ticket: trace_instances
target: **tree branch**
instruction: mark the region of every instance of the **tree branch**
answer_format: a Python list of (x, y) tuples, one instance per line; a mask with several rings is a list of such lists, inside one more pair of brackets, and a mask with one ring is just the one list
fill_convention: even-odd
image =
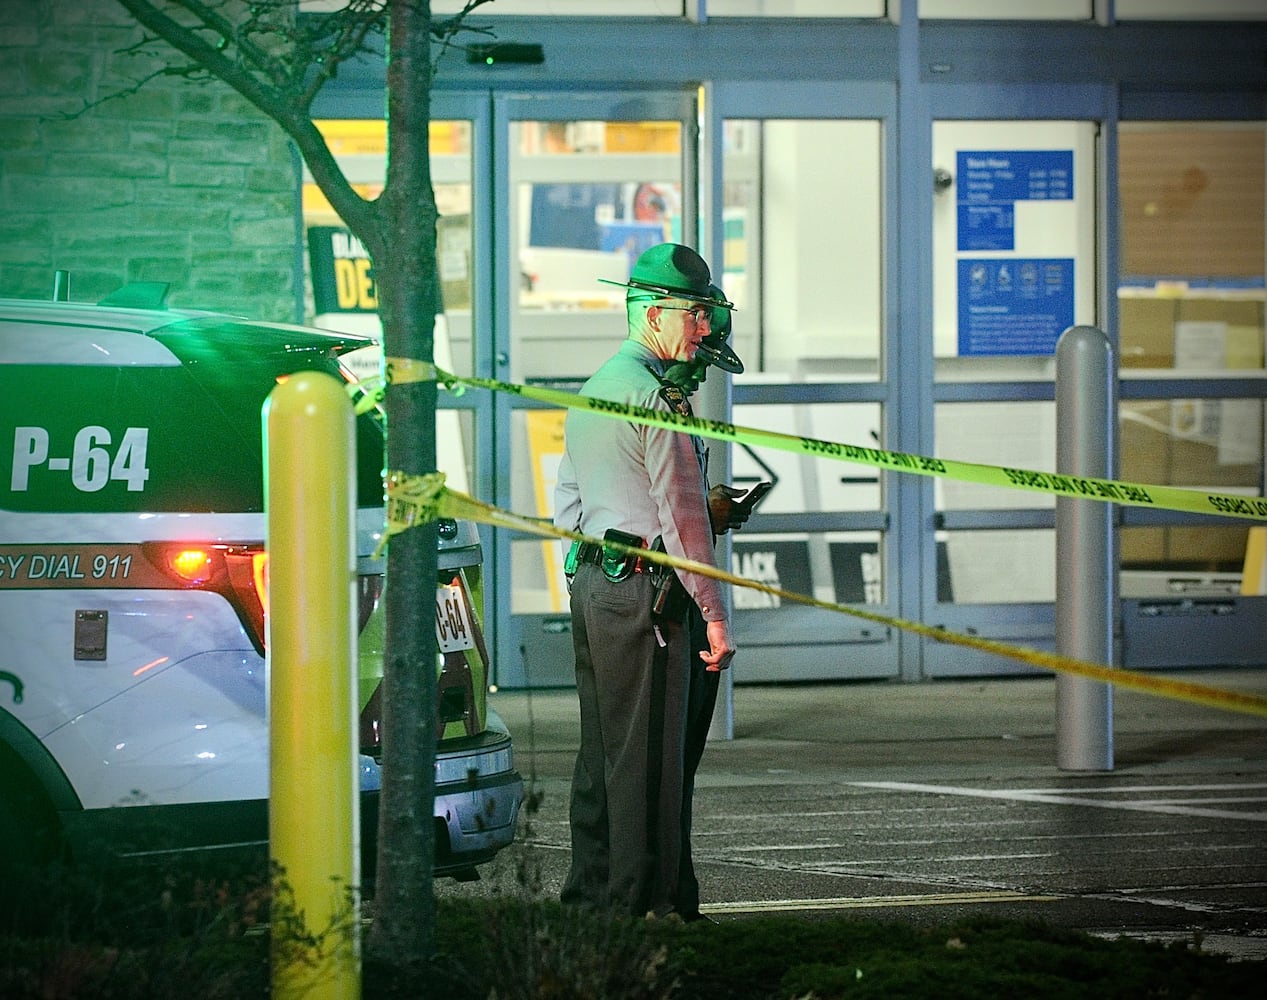
[[(160, 12), (155, 4), (146, 0), (117, 0), (139, 23), (172, 47), (209, 70), (213, 74), (226, 82), (262, 111), (276, 118), (280, 109), (289, 116), (290, 108), (276, 91), (263, 86), (258, 78), (237, 62), (224, 54), (224, 48), (231, 40), (238, 44), (232, 32), (222, 35), (222, 45), (214, 46), (203, 40), (194, 29), (181, 24), (168, 14)], [(184, 0), (175, 0), (185, 10)], [(269, 81), (277, 88), (276, 81)]]
[[(197, 29), (182, 24), (148, 0), (117, 0), (139, 23), (158, 38), (229, 85), (263, 113), (276, 121), (297, 145), (315, 181), (338, 214), (362, 242), (379, 240), (378, 214), (374, 207), (354, 190), (338, 166), (321, 133), (311, 121), (310, 108), (317, 90), (293, 87), (294, 77), (302, 77), (315, 57), (311, 51), (293, 53), (294, 75), (281, 70), (283, 62), (270, 56), (261, 58), (276, 72), (276, 79), (268, 79), (266, 67), (256, 63), (251, 53), (261, 52), (256, 46), (243, 47), (242, 32), (222, 20), (202, 27), (220, 33), (223, 46), (213, 46), (197, 34)], [(199, 0), (169, 0), (192, 16), (217, 17)], [(264, 82), (243, 64), (227, 56), (223, 50), (231, 44), (266, 77)], [(287, 39), (295, 49), (296, 41), (293, 35)], [(165, 74), (160, 70), (146, 79)]]
[(80, 109), (74, 112), (63, 112), (56, 117), (62, 120), (75, 120), (87, 112), (104, 105), (110, 101), (135, 95), (150, 82), (160, 77), (182, 77), (194, 83), (207, 83), (215, 79), (214, 75), (199, 65), (187, 65), (183, 66), (163, 66), (133, 81), (130, 85), (114, 91), (94, 100), (84, 100)]
[[(343, 23), (338, 23), (335, 32), (337, 40), (333, 46), (325, 47), (323, 55), (313, 58), (318, 68), (309, 81), (304, 91), (305, 106), (310, 107), (323, 85), (336, 76), (339, 68), (348, 55), (364, 51), (366, 39), (375, 30), (381, 31), (383, 27), (381, 19), (383, 15), (380, 9), (377, 19), (364, 16), (350, 20), (340, 19)], [(317, 44), (322, 40), (320, 36), (312, 36), (309, 41), (309, 51), (317, 52)], [(378, 5), (380, 0), (367, 0), (371, 4)]]

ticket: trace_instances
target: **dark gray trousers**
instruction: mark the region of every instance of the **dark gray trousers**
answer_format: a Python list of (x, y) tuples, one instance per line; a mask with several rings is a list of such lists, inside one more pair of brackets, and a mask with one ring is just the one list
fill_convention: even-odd
[(570, 798), (571, 865), (561, 893), (561, 901), (640, 916), (652, 911), (660, 916), (676, 908), (681, 859), (684, 747), (687, 708), (689, 640), (684, 614), (671, 621), (659, 621), (659, 640), (650, 613), (652, 582), (646, 574), (636, 574), (618, 583), (609, 582), (596, 565), (582, 564), (573, 581), (571, 602), (581, 733)]

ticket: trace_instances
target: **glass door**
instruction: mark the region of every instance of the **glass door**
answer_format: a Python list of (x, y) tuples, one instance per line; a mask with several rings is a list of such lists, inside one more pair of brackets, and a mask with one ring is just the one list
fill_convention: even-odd
[[(1102, 300), (1105, 266), (1100, 249), (1107, 237), (1101, 213), (1105, 151), (1102, 135), (1113, 106), (1099, 91), (1043, 94), (1041, 88), (995, 93), (978, 89), (967, 102), (957, 87), (934, 90), (930, 176), (932, 191), (933, 454), (940, 458), (1049, 471), (1056, 469), (1055, 348), (1059, 336), (1072, 325), (1096, 326), (1111, 336), (1111, 311)], [(926, 621), (959, 632), (1040, 649), (1054, 649), (1056, 556), (1054, 497), (938, 478), (932, 487), (934, 544), (942, 570), (922, 585)], [(1028, 668), (963, 647), (924, 642), (922, 674), (932, 677), (1014, 672)], [(1071, 117), (1043, 118), (1041, 108), (1058, 108)]]
[[(505, 142), (497, 158), (498, 197), (497, 270), (503, 292), (496, 301), (496, 377), (509, 382), (545, 385), (575, 391), (616, 349), (627, 333), (623, 291), (600, 280), (624, 281), (641, 250), (666, 240), (697, 246), (696, 173), (697, 93), (648, 94), (511, 94), (495, 97), (496, 135)], [(560, 542), (529, 536), (508, 539), (503, 531), (497, 552), (499, 615), (499, 683), (510, 686), (560, 686), (574, 683), (569, 609)], [(497, 503), (514, 511), (548, 520), (552, 518), (555, 475), (561, 455), (564, 411), (540, 407), (511, 394), (497, 394)]]
[[(434, 98), (430, 134), (431, 168), (438, 213), (437, 253), (443, 309), (436, 321), (434, 344), (435, 362), (445, 370), (470, 376), (489, 352), (473, 334), (475, 317), (487, 311), (487, 280), (477, 284), (475, 266), (479, 229), (489, 224), (479, 206), (489, 203), (477, 190), (488, 172), (477, 169), (487, 143), (477, 144), (476, 136), (487, 134), (488, 105), (486, 97), (449, 94)], [(306, 320), (318, 327), (382, 338), (373, 273), (366, 250), (350, 233), (305, 171), (302, 195), (305, 240)], [(479, 440), (491, 430), (491, 403), (470, 396), (455, 398), (442, 392), (436, 405), (437, 464), (452, 488), (479, 496), (481, 484), (489, 482), (490, 448)], [(350, 105), (315, 120), (346, 177), (363, 197), (374, 198), (381, 192), (386, 176), (386, 122), (380, 117), (353, 117), (359, 109)], [(379, 374), (381, 347), (362, 350), (351, 362), (368, 378)]]
[[(734, 423), (793, 435), (869, 447), (891, 447), (888, 372), (891, 305), (887, 263), (893, 250), (892, 185), (895, 97), (892, 86), (856, 82), (835, 87), (714, 85), (710, 110), (710, 234), (728, 298), (735, 302), (732, 341), (746, 371), (729, 379)], [(743, 529), (724, 538), (733, 573), (796, 594), (884, 613), (893, 610), (896, 569), (890, 539), (886, 474), (872, 467), (740, 443), (730, 451), (731, 481), (739, 487), (770, 479), (775, 488)], [(897, 636), (885, 626), (737, 587), (733, 591), (736, 638), (742, 652), (732, 672), (736, 682), (885, 677), (897, 674)]]

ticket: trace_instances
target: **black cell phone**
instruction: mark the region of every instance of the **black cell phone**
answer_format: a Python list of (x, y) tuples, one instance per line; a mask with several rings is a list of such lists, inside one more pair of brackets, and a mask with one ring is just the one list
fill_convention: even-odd
[(750, 512), (757, 506), (773, 487), (773, 483), (769, 481), (761, 481), (754, 486), (742, 497), (735, 501), (736, 506), (740, 506)]

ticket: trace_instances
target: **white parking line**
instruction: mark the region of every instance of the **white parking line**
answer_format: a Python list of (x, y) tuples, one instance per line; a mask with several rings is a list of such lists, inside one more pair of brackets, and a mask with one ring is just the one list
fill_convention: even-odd
[(1224, 791), (1241, 791), (1257, 789), (1267, 789), (1267, 782), (1259, 783), (1221, 783), (1197, 785), (1188, 784), (1182, 785), (1150, 785), (1046, 788), (1026, 789), (1028, 793), (1047, 794), (1067, 794), (1074, 791), (1077, 795), (1105, 793), (1110, 794), (1148, 792), (1156, 793), (1161, 792)]
[[(1222, 810), (1175, 804), (1166, 800), (1109, 801), (1069, 794), (1067, 789), (1055, 790), (1000, 789), (993, 790), (901, 782), (849, 782), (850, 786), (895, 791), (902, 791), (1048, 804), (1063, 804), (1115, 810), (1263, 822), (1267, 822), (1267, 811), (1244, 811)], [(1164, 791), (1170, 788), (1141, 786), (1138, 791)], [(1205, 786), (1183, 786), (1184, 791), (1200, 792)], [(1220, 789), (1254, 787), (1262, 786), (1207, 786)]]
[(1040, 895), (1004, 890), (991, 891), (957, 892), (882, 896), (744, 901), (701, 904), (701, 911), (707, 913), (741, 913), (784, 912), (831, 909), (853, 909), (989, 903), (1038, 902), (1054, 902), (1066, 897), (1055, 895)]

